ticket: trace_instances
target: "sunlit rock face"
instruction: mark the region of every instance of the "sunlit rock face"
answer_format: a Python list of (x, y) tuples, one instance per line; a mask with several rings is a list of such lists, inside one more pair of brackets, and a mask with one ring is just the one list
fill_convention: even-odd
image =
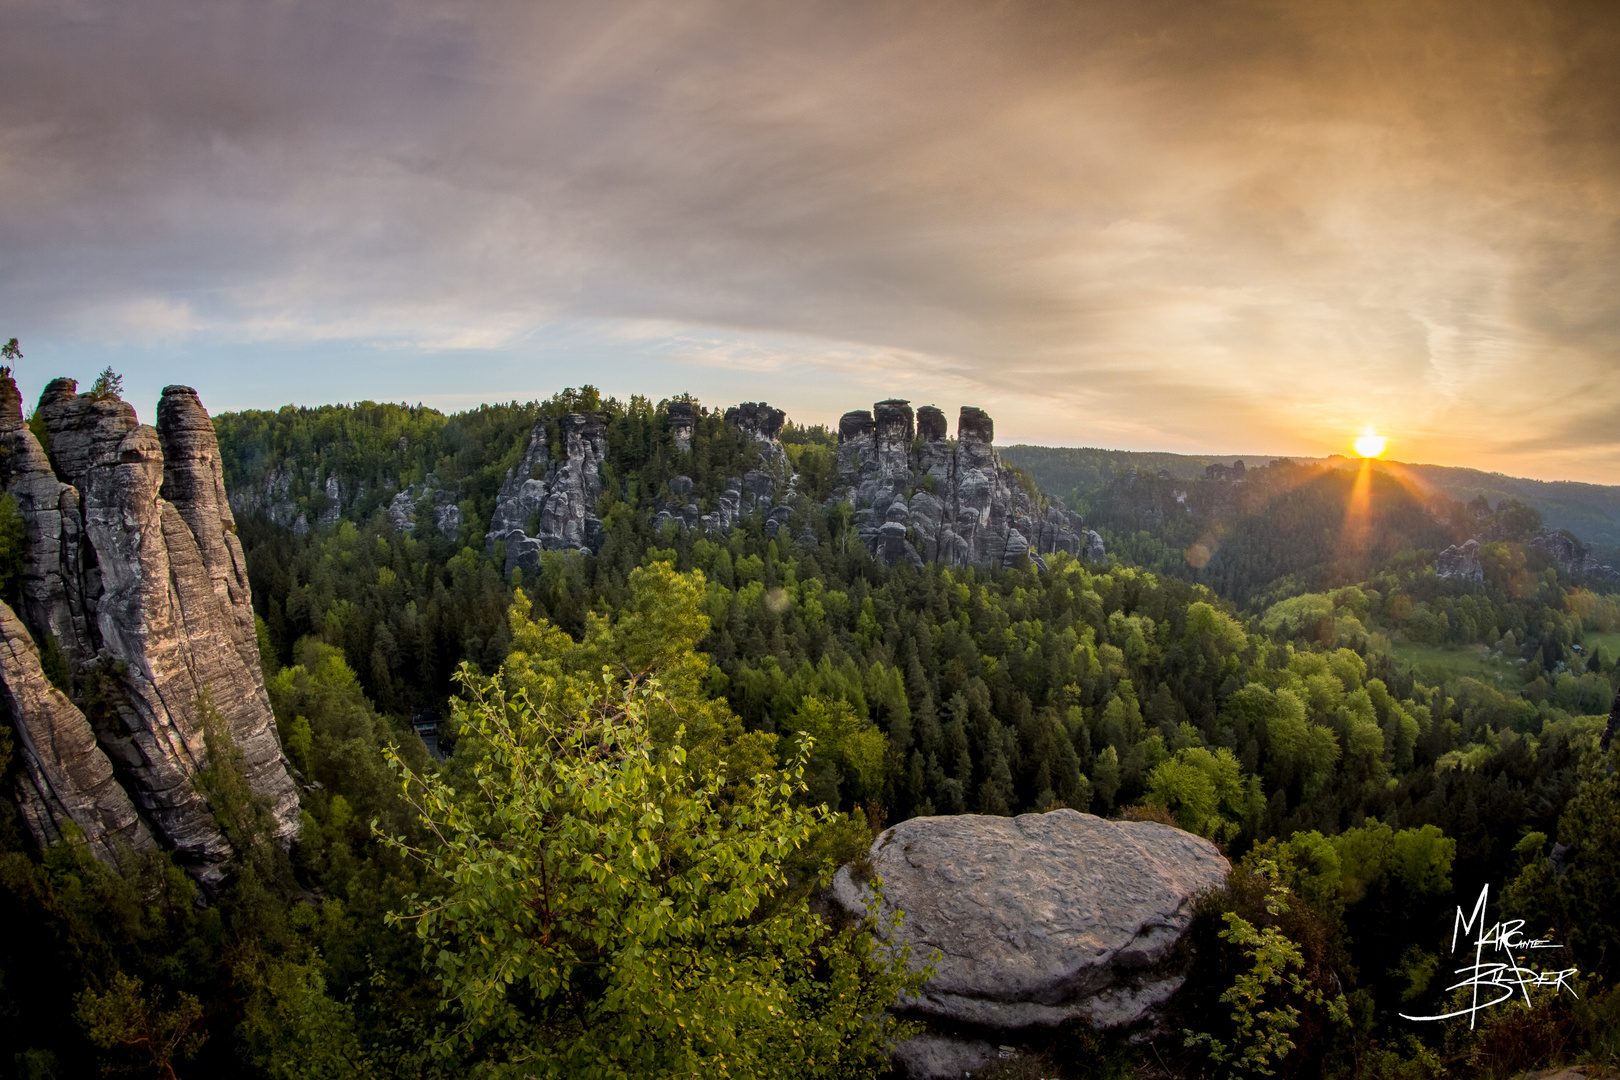
[[(1115, 822), (1064, 809), (1012, 818), (971, 815), (913, 818), (884, 831), (870, 847), (870, 873), (884, 883), (878, 922), (884, 940), (910, 946), (915, 964), (932, 964), (934, 973), (917, 996), (897, 1001), (894, 1011), (927, 1024), (923, 1037), (895, 1048), (896, 1064), (910, 1077), (960, 1076), (987, 1063), (988, 1047), (1021, 1031), (1080, 1021), (1100, 1030), (1151, 1024), (1186, 977), (1176, 946), (1191, 925), (1198, 896), (1224, 887), (1230, 864), (1209, 841), (1166, 825), (1149, 822)], [(847, 910), (862, 916), (871, 897), (845, 867), (834, 877), (833, 898)], [(891, 920), (897, 910), (906, 913), (897, 928)]]
[[(21, 510), (27, 543), (21, 614), (0, 611), (6, 654), (0, 668), (10, 718), (20, 737), (26, 780), (17, 797), (38, 842), (51, 843), (70, 819), (99, 856), (160, 842), (206, 886), (221, 882), (233, 853), (193, 781), (209, 758), (202, 725), (208, 701), (242, 754), (249, 784), (272, 808), (279, 839), (289, 842), (298, 824), (297, 794), (277, 734), (258, 659), (246, 564), (224, 488), (219, 450), (211, 422), (191, 388), (167, 387), (158, 406), (157, 428), (139, 424), (133, 408), (117, 398), (77, 394), (71, 379), (49, 383), (37, 408), (50, 444), (48, 454), (23, 420), (15, 384), (6, 376), (0, 386), (0, 484)], [(58, 651), (71, 683), (66, 695), (43, 679), (41, 654)]]
[(607, 426), (601, 414), (569, 414), (561, 420), (562, 456), (556, 460), (550, 452), (547, 420), (535, 421), (524, 456), (505, 478), (486, 538), (486, 548), (492, 555), (498, 542), (505, 543), (505, 573), (521, 568), (528, 572), (538, 571), (540, 552), (550, 550), (596, 551), (603, 543), (603, 524), (594, 512), (602, 491), (601, 466), (607, 455)]
[(860, 536), (885, 563), (934, 561), (956, 566), (1012, 566), (1025, 557), (1042, 566), (1042, 555), (1060, 551), (1095, 560), (1104, 557), (1100, 536), (1085, 529), (1079, 516), (1025, 488), (995, 453), (993, 419), (981, 409), (965, 406), (959, 413), (957, 440), (948, 440), (946, 415), (935, 406), (925, 406), (914, 413), (907, 401), (894, 399), (844, 414), (839, 424), (839, 483), (854, 508)]

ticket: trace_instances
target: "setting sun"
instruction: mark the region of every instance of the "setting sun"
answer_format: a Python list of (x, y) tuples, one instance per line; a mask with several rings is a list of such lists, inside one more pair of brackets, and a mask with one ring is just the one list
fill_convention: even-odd
[(1366, 434), (1356, 438), (1353, 445), (1357, 454), (1364, 458), (1374, 458), (1381, 457), (1385, 452), (1388, 441), (1386, 437), (1375, 434)]

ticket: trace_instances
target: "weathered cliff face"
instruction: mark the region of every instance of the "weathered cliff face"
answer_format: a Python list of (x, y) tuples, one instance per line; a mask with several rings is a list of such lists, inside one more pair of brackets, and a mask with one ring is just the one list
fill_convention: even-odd
[[(889, 400), (842, 417), (839, 438), (840, 497), (853, 502), (859, 535), (885, 563), (937, 561), (957, 566), (1012, 566), (1026, 554), (1042, 565), (1041, 555), (1062, 551), (1096, 561), (1105, 557), (1101, 537), (1085, 528), (1079, 516), (1026, 490), (993, 450), (993, 420), (979, 408), (963, 407), (956, 441), (948, 440), (946, 418), (939, 409), (927, 405), (915, 414), (905, 400)], [(571, 414), (563, 420), (566, 460), (550, 461), (545, 420), (536, 423), (523, 458), (507, 475), (485, 541), (491, 554), (497, 542), (505, 542), (507, 574), (517, 567), (536, 568), (540, 550), (598, 548), (602, 529), (593, 509), (602, 490), (599, 469), (606, 452), (605, 425), (599, 417)], [(787, 414), (763, 402), (749, 402), (725, 410), (724, 420), (750, 438), (760, 455), (760, 467), (730, 479), (707, 513), (698, 506), (691, 477), (675, 476), (656, 500), (656, 520), (719, 534), (731, 531), (749, 514), (761, 514), (767, 535), (774, 537), (789, 524), (802, 498), (796, 492), (788, 458), (779, 440)], [(690, 451), (696, 422), (694, 407), (680, 402), (668, 407), (667, 423), (678, 452)], [(813, 531), (801, 538), (814, 543)]]
[[(895, 1011), (927, 1021), (928, 1034), (896, 1049), (896, 1060), (912, 1077), (956, 1076), (981, 1066), (995, 1041), (1017, 1040), (1019, 1031), (1081, 1020), (1098, 1029), (1149, 1024), (1186, 978), (1175, 948), (1191, 924), (1197, 895), (1223, 886), (1230, 867), (1212, 843), (1179, 830), (1151, 822), (1112, 822), (1068, 809), (1009, 818), (970, 815), (910, 819), (881, 833), (870, 849), (871, 872), (884, 882), (880, 927), (898, 910), (906, 913), (900, 928), (881, 931), (893, 941), (911, 945), (914, 963), (932, 963), (936, 971), (917, 997), (899, 1001)], [(834, 899), (852, 913), (864, 914), (868, 892), (856, 886), (846, 866), (834, 878)]]
[(118, 784), (107, 756), (99, 749), (94, 731), (78, 707), (45, 677), (32, 636), (9, 606), (0, 601), (0, 697), (16, 730), (24, 768), (16, 793), (23, 819), (42, 845), (62, 839), (70, 823), (79, 829), (97, 857), (116, 866), (126, 852), (152, 848), (156, 842), (124, 789)]
[[(0, 617), (10, 659), (0, 670), (33, 791), (19, 793), (30, 826), (41, 844), (55, 839), (64, 813), (79, 825), (94, 850), (105, 856), (119, 844), (163, 843), (206, 885), (221, 880), (232, 852), (193, 781), (207, 761), (203, 711), (208, 700), (243, 755), (249, 784), (272, 807), (280, 839), (289, 840), (297, 827), (297, 796), (276, 731), (259, 664), (245, 561), (224, 489), (218, 446), (208, 416), (190, 387), (166, 387), (158, 411), (158, 428), (141, 425), (127, 402), (75, 394), (69, 379), (49, 384), (38, 409), (49, 437), (48, 457), (24, 422), (13, 382), (0, 378), (0, 483), (22, 510), (28, 541), (21, 619)], [(40, 688), (40, 645), (59, 647), (72, 680), (73, 698)], [(140, 820), (126, 822), (122, 805), (135, 807)]]
[(1437, 563), (1437, 576), (1471, 582), (1483, 582), (1484, 574), (1479, 555), (1480, 544), (1478, 540), (1470, 539), (1463, 544), (1450, 546), (1439, 553)]
[(506, 542), (506, 574), (520, 567), (530, 572), (538, 568), (539, 553), (544, 550), (597, 550), (603, 541), (602, 523), (594, 513), (603, 488), (599, 469), (607, 454), (606, 423), (600, 415), (568, 414), (562, 421), (564, 460), (551, 461), (546, 422), (540, 419), (533, 428), (522, 460), (507, 473), (486, 538), (486, 551), (493, 553), (496, 542)]
[(982, 409), (962, 407), (956, 442), (949, 442), (944, 412), (928, 405), (914, 413), (906, 400), (877, 402), (872, 411), (859, 410), (845, 414), (840, 423), (838, 457), (841, 485), (856, 510), (856, 522), (861, 536), (886, 563), (936, 561), (957, 566), (1010, 566), (1026, 554), (1040, 564), (1040, 555), (1061, 551), (1095, 560), (1104, 557), (1100, 536), (1085, 529), (1079, 516), (1053, 503), (1044, 508), (1001, 462), (993, 447), (993, 421)]
[(1545, 531), (1529, 541), (1528, 546), (1551, 557), (1562, 573), (1572, 576), (1594, 578), (1611, 584), (1620, 580), (1620, 575), (1614, 568), (1601, 564), (1590, 554), (1582, 543), (1566, 531)]
[(678, 452), (690, 452), (697, 419), (697, 411), (694, 405), (684, 402), (675, 402), (668, 406), (667, 415), (671, 436)]

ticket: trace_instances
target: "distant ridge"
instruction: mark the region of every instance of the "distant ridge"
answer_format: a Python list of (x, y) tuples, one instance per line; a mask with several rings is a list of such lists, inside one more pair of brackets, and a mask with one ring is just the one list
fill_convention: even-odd
[[(1483, 494), (1494, 505), (1504, 498), (1515, 499), (1539, 511), (1547, 528), (1569, 530), (1588, 544), (1606, 551), (1609, 558), (1620, 551), (1620, 486), (1567, 481), (1543, 481), (1460, 467), (1400, 463), (1405, 470), (1434, 490), (1465, 503)], [(1041, 488), (1074, 502), (1107, 483), (1111, 477), (1129, 469), (1165, 470), (1178, 480), (1200, 477), (1207, 466), (1216, 463), (1230, 465), (1239, 458), (1251, 465), (1262, 464), (1281, 455), (1193, 455), (1086, 448), (1045, 447), (1019, 444), (1001, 448), (1003, 460), (1029, 473)], [(1297, 462), (1330, 462), (1335, 459), (1292, 457)], [(1352, 459), (1340, 458), (1347, 465)]]

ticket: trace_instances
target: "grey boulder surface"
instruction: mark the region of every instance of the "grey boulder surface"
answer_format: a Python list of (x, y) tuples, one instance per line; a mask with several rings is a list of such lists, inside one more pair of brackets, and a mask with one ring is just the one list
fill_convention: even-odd
[[(895, 1059), (915, 1076), (945, 1075), (982, 1050), (972, 1041), (985, 1031), (1049, 1027), (1077, 1018), (1101, 1030), (1149, 1022), (1186, 979), (1177, 946), (1190, 926), (1198, 896), (1224, 887), (1230, 865), (1210, 841), (1159, 823), (1112, 821), (1066, 809), (1011, 818), (970, 815), (910, 819), (884, 831), (869, 849), (871, 872), (884, 883), (879, 932), (892, 945), (911, 945), (913, 964), (933, 963), (934, 973), (919, 995), (896, 1002), (896, 1012), (930, 1022), (928, 1043), (898, 1047)], [(834, 876), (833, 897), (844, 909), (862, 915), (871, 896), (845, 866)], [(959, 1025), (974, 1034), (968, 1041), (950, 1038)], [(895, 911), (905, 913), (897, 930), (887, 928)]]
[[(78, 395), (72, 380), (58, 379), (47, 385), (37, 411), (48, 437), (48, 453), (22, 418), (15, 382), (5, 375), (0, 386), (0, 487), (17, 502), (27, 541), (21, 612), (0, 611), (5, 656), (0, 672), (9, 717), (20, 737), (25, 777), (19, 780), (19, 804), (39, 844), (55, 842), (70, 817), (97, 856), (115, 861), (117, 850), (160, 843), (205, 886), (222, 882), (233, 853), (195, 779), (210, 757), (204, 728), (208, 701), (240, 753), (249, 786), (271, 807), (278, 841), (289, 842), (298, 824), (298, 794), (282, 751), (259, 663), (246, 564), (223, 484), (220, 454), (211, 421), (190, 387), (165, 387), (154, 427), (139, 424), (132, 406), (111, 395)], [(44, 679), (42, 653), (57, 648), (73, 689), (67, 695)]]

